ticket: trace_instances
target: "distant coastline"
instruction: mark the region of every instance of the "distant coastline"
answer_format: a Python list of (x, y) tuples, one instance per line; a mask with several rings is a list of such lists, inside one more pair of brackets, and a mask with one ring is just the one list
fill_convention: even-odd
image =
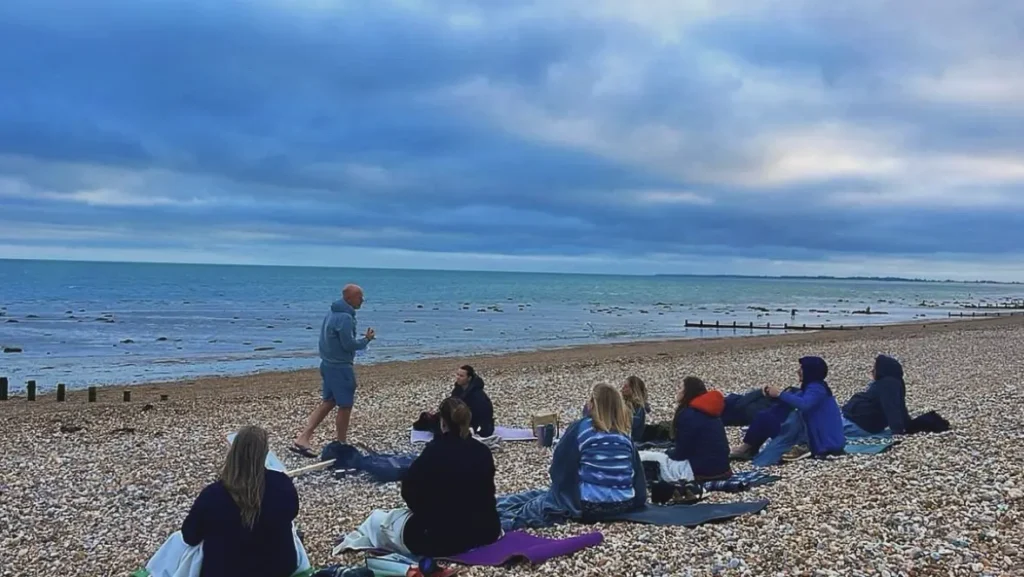
[(766, 275), (721, 275), (677, 274), (664, 273), (652, 275), (657, 277), (676, 278), (708, 278), (731, 279), (759, 279), (782, 280), (825, 280), (848, 281), (897, 282), (941, 284), (974, 284), (997, 285), (1024, 285), (1022, 281), (967, 280), (944, 279), (934, 279), (899, 277), (844, 276), (819, 275), (815, 276), (801, 275), (782, 275), (778, 276)]
[(973, 280), (938, 279), (900, 277), (846, 276), (820, 275), (757, 275), (723, 274), (655, 273), (650, 274), (566, 272), (468, 269), (417, 268), (361, 267), (351, 267), (324, 265), (301, 265), (242, 263), (139, 261), (44, 259), (16, 258), (0, 258), (0, 262), (94, 263), (111, 264), (200, 266), (219, 267), (251, 267), (342, 270), (431, 272), (515, 274), (593, 276), (593, 277), (618, 277), (625, 276), (641, 278), (647, 277), (664, 278), (796, 280), (821, 280), (895, 282), (943, 284), (972, 284), (1013, 286), (1024, 285), (1024, 281), (999, 281), (983, 279)]

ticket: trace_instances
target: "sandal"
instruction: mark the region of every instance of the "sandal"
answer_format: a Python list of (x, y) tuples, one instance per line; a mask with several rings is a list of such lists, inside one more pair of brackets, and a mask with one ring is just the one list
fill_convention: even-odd
[(320, 457), (309, 447), (305, 447), (300, 445), (294, 442), (288, 449), (290, 451), (301, 456), (312, 459), (316, 459)]

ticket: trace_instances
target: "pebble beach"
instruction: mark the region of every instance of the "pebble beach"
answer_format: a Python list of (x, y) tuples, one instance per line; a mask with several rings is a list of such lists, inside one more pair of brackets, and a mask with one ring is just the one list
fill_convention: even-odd
[[(675, 389), (686, 375), (697, 375), (722, 392), (737, 392), (767, 384), (790, 385), (795, 379), (797, 357), (808, 354), (822, 355), (830, 365), (829, 382), (841, 403), (867, 384), (875, 355), (893, 354), (905, 365), (911, 414), (937, 409), (954, 427), (945, 434), (912, 436), (881, 456), (848, 456), (832, 461), (803, 460), (773, 469), (783, 480), (740, 494), (708, 493), (709, 502), (770, 499), (763, 513), (690, 529), (624, 524), (562, 526), (536, 533), (562, 537), (599, 529), (606, 536), (603, 545), (535, 567), (467, 568), (465, 575), (733, 575), (1024, 576), (1024, 473), (1019, 448), (1024, 438), (1024, 317), (972, 321), (879, 327), (856, 331), (606, 345), (465, 359), (429, 359), (356, 367), (360, 384), (349, 437), (381, 451), (412, 452), (407, 429), (421, 410), (435, 408), (450, 389), (456, 367), (468, 360), (486, 380), (499, 424), (526, 427), (531, 412), (553, 408), (569, 423), (597, 381), (617, 384), (632, 373), (647, 381), (656, 420), (671, 419)], [(98, 403), (86, 403), (84, 391), (73, 391), (64, 404), (47, 395), (32, 403), (16, 397), (0, 405), (0, 446), (4, 455), (0, 478), (0, 576), (123, 576), (142, 566), (183, 519), (200, 488), (213, 480), (227, 448), (226, 435), (249, 423), (269, 429), (274, 450), (291, 469), (310, 463), (285, 450), (319, 398), (319, 378), (312, 370), (131, 387), (132, 402), (121, 402), (121, 388), (103, 388)], [(358, 526), (371, 510), (402, 505), (398, 485), (374, 485), (358, 478), (335, 479), (323, 471), (296, 478), (302, 508), (298, 520), (313, 565), (361, 562), (361, 556), (330, 557), (334, 540)], [(499, 494), (546, 486), (551, 451), (530, 443), (504, 444), (496, 455)], [(330, 418), (321, 425), (313, 444), (321, 447), (334, 432)], [(730, 430), (731, 441), (738, 442), (739, 430)]]

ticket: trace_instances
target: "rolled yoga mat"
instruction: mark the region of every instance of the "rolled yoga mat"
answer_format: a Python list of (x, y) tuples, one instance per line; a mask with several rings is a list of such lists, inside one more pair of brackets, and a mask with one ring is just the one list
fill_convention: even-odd
[(755, 501), (724, 503), (719, 504), (703, 503), (692, 505), (671, 505), (667, 506), (649, 505), (643, 509), (615, 516), (608, 520), (615, 521), (629, 522), (661, 526), (678, 526), (693, 527), (706, 523), (731, 519), (746, 514), (758, 513), (769, 505), (768, 499)]
[(444, 560), (470, 566), (487, 566), (496, 567), (524, 560), (536, 565), (556, 557), (570, 555), (589, 547), (596, 546), (603, 542), (603, 534), (599, 532), (589, 533), (575, 537), (560, 539), (543, 538), (519, 531), (507, 533), (495, 543), (456, 556), (445, 558)]

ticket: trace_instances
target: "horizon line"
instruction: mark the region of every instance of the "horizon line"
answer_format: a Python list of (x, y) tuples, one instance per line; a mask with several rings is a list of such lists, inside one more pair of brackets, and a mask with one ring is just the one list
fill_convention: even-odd
[(461, 272), (507, 274), (564, 275), (603, 277), (674, 278), (722, 278), (745, 279), (780, 280), (853, 280), (885, 282), (971, 284), (1016, 285), (1024, 284), (1020, 281), (1000, 281), (984, 279), (964, 280), (928, 278), (891, 277), (816, 275), (758, 275), (724, 274), (664, 273), (636, 274), (624, 273), (615, 274), (601, 273), (501, 270), (430, 268), (384, 267), (350, 267), (326, 265), (295, 265), (281, 264), (235, 263), (125, 260), (38, 258), (5, 257), (0, 258), (0, 262), (11, 261), (49, 263), (77, 263), (155, 265), (227, 267), (251, 267), (387, 271), (444, 272)]

